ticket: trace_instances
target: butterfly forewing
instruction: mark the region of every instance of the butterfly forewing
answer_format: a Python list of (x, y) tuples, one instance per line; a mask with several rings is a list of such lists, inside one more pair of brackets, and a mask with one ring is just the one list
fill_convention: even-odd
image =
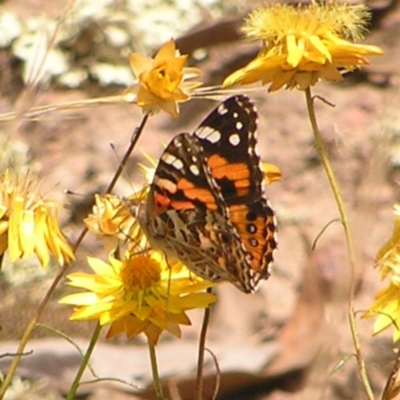
[(259, 156), (257, 152), (257, 113), (254, 106), (246, 96), (235, 96), (228, 99), (213, 111), (200, 125), (194, 134), (198, 137), (208, 159), (208, 163), (213, 175), (220, 187), (222, 195), (228, 205), (235, 204), (246, 204), (259, 199), (263, 193), (263, 176)]
[(184, 263), (197, 274), (213, 281), (229, 280), (228, 269), (235, 264), (238, 257), (237, 250), (240, 246), (240, 238), (229, 222), (228, 210), (215, 181), (208, 167), (204, 152), (196, 137), (188, 134), (180, 134), (173, 139), (164, 151), (155, 172), (154, 181), (151, 186), (145, 211), (145, 216), (141, 216), (142, 225), (152, 245), (177, 258)]
[(252, 102), (246, 96), (233, 96), (214, 110), (200, 125), (194, 134), (198, 137), (208, 159), (208, 164), (212, 173), (220, 188), (221, 193), (230, 211), (230, 220), (237, 230), (247, 250), (251, 255), (251, 268), (258, 273), (254, 279), (266, 279), (269, 275), (269, 267), (272, 261), (272, 254), (276, 246), (276, 224), (273, 210), (264, 196), (264, 190), (262, 166), (257, 146), (257, 112)]
[(183, 133), (178, 135), (172, 140), (164, 151), (155, 172), (154, 180), (151, 186), (151, 194), (152, 200), (149, 204), (149, 209), (152, 209), (150, 213), (160, 214), (169, 210), (192, 210), (205, 208), (214, 211), (224, 212), (223, 200), (219, 192), (213, 189), (215, 182), (211, 175), (207, 165), (207, 160), (204, 156), (203, 151), (201, 146), (196, 138), (188, 134)]

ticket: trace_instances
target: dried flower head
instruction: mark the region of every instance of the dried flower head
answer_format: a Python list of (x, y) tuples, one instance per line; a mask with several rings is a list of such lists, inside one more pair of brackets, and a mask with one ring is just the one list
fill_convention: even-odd
[(93, 211), (84, 221), (88, 229), (98, 237), (102, 242), (105, 247), (107, 254), (111, 254), (118, 246), (120, 241), (126, 241), (126, 239), (135, 234), (136, 230), (135, 222), (126, 206), (126, 202), (119, 196), (108, 194), (102, 196), (96, 193), (95, 198), (95, 203), (93, 207)]
[(28, 173), (23, 178), (12, 174), (8, 169), (0, 178), (0, 254), (3, 254), (5, 250), (9, 250), (11, 261), (13, 262), (25, 256), (36, 254), (42, 266), (46, 267), (50, 259), (51, 252), (61, 265), (74, 259), (73, 251), (62, 233), (58, 224), (58, 203), (44, 199), (38, 192), (38, 186)]
[(130, 64), (133, 71), (139, 82), (125, 92), (125, 99), (136, 102), (138, 106), (143, 108), (146, 113), (156, 113), (161, 109), (165, 111), (175, 118), (179, 115), (178, 103), (186, 101), (190, 99), (190, 92), (202, 84), (198, 82), (185, 82), (186, 80), (200, 76), (202, 72), (198, 69), (184, 67), (187, 61), (188, 55), (180, 55), (176, 48), (175, 43), (172, 39), (163, 45), (153, 59), (137, 53), (132, 53), (129, 58)]
[(343, 79), (342, 72), (354, 70), (368, 64), (367, 59), (363, 56), (372, 55), (381, 55), (382, 51), (379, 47), (352, 43), (362, 38), (366, 31), (366, 24), (369, 19), (368, 9), (363, 5), (353, 5), (333, 3), (313, 3), (296, 6), (285, 4), (278, 4), (259, 8), (250, 14), (245, 23), (243, 30), (250, 39), (260, 39), (264, 42), (262, 49), (256, 58), (243, 68), (235, 72), (226, 78), (223, 85), (228, 86), (236, 83), (247, 84), (259, 81), (263, 84), (270, 84), (269, 91), (277, 90), (283, 87), (290, 89), (297, 88), (303, 90), (313, 85), (320, 80), (338, 81)]

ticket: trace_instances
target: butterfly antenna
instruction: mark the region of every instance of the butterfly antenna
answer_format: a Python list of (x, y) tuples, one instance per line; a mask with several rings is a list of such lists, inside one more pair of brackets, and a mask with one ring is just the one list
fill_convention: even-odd
[[(114, 156), (118, 163), (118, 165), (121, 165), (122, 163), (122, 159), (118, 153), (114, 142), (110, 141), (109, 144), (110, 147), (113, 152)], [(135, 191), (131, 181), (126, 170), (126, 168), (124, 168), (122, 172), (122, 174), (125, 179), (125, 181), (129, 183), (130, 188), (132, 191), (133, 192)]]

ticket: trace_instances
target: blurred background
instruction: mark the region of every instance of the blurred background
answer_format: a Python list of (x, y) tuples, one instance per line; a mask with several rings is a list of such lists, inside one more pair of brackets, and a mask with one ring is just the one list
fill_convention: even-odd
[[(259, 111), (259, 141), (262, 160), (279, 166), (283, 175), (282, 181), (267, 187), (267, 195), (276, 210), (279, 224), (279, 248), (275, 256), (274, 273), (255, 295), (245, 295), (226, 283), (218, 288), (219, 301), (213, 309), (207, 345), (219, 362), (221, 383), (218, 399), (278, 400), (295, 399), (365, 399), (359, 376), (347, 316), (350, 271), (341, 223), (332, 223), (312, 246), (327, 223), (338, 218), (336, 205), (314, 146), (303, 92), (282, 90), (271, 94), (265, 89), (250, 94)], [(243, 0), (89, 0), (75, 1), (13, 0), (0, 3), (0, 113), (20, 112), (34, 106), (63, 103), (119, 94), (135, 81), (128, 63), (129, 52), (151, 55), (173, 36), (181, 53), (190, 55), (190, 65), (202, 69), (204, 85), (217, 85), (234, 70), (248, 63), (257, 53), (261, 44), (244, 41), (239, 27), (253, 4)], [(382, 46), (385, 56), (371, 59), (371, 65), (350, 75), (340, 84), (318, 83), (312, 92), (335, 106), (316, 100), (317, 118), (350, 215), (357, 255), (356, 310), (364, 311), (371, 305), (378, 289), (383, 286), (373, 264), (378, 248), (392, 235), (393, 207), (399, 196), (400, 138), (399, 93), (400, 3), (394, 0), (365, 1), (373, 12), (366, 43)], [(141, 118), (141, 111), (130, 104), (114, 104), (46, 114), (34, 120), (20, 118), (0, 124), (0, 136), (11, 135), (11, 141), (0, 147), (0, 163), (3, 170), (8, 164), (21, 171), (32, 170), (43, 179), (42, 191), (66, 205), (61, 217), (64, 231), (73, 242), (82, 228), (82, 221), (91, 211), (94, 193), (104, 192)], [(38, 327), (26, 350), (34, 353), (24, 357), (8, 399), (63, 399), (81, 359), (71, 343), (43, 327)], [(57, 264), (43, 271), (34, 258), (12, 265), (5, 260), (0, 278), (0, 354), (12, 353), (58, 269)], [(122, 337), (109, 341), (101, 340), (91, 363), (98, 376), (119, 378), (140, 386), (141, 392), (121, 383), (103, 382), (81, 386), (79, 398), (94, 400), (111, 399), (154, 398), (145, 343), (140, 337), (129, 341)], [(217, 103), (207, 100), (193, 100), (181, 106), (181, 116), (176, 120), (162, 113), (151, 119), (117, 188), (119, 194), (128, 195), (145, 183), (137, 162), (145, 162), (143, 151), (158, 159), (165, 143), (180, 131), (192, 131)], [(161, 372), (169, 399), (192, 399), (195, 386), (196, 351), (202, 313), (190, 313), (193, 325), (184, 329), (181, 341), (165, 335), (157, 347)], [(396, 357), (390, 331), (372, 339), (373, 320), (356, 319), (373, 390), (380, 394)], [(66, 333), (85, 348), (96, 323), (67, 321), (72, 309), (56, 302), (67, 290), (61, 284), (42, 322)], [(93, 235), (87, 236), (71, 270), (87, 270), (86, 255), (104, 256)], [(212, 397), (217, 372), (210, 355), (206, 360), (205, 400)], [(0, 368), (4, 374), (11, 358), (1, 357)], [(30, 85), (33, 75), (40, 78), (40, 85)]]

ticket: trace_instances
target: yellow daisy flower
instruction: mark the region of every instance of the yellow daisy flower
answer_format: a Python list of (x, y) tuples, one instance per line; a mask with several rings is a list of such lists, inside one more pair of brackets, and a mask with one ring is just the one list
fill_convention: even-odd
[(352, 5), (333, 3), (313, 3), (296, 6), (285, 4), (278, 4), (260, 8), (249, 15), (243, 28), (244, 33), (251, 39), (260, 39), (264, 42), (262, 49), (256, 58), (243, 68), (233, 73), (225, 79), (223, 86), (228, 86), (236, 83), (247, 84), (261, 81), (263, 85), (270, 84), (269, 91), (274, 91), (284, 87), (291, 89), (296, 88), (304, 90), (322, 79), (330, 81), (338, 81), (343, 79), (342, 72), (354, 70), (368, 64), (367, 59), (363, 56), (383, 54), (382, 50), (376, 46), (356, 44), (352, 42), (361, 39), (366, 30), (365, 26), (369, 19), (368, 9), (363, 5)]
[(364, 313), (362, 317), (376, 317), (373, 329), (374, 335), (379, 333), (391, 326), (394, 326), (393, 340), (397, 342), (400, 338), (400, 204), (394, 206), (395, 219), (394, 228), (391, 238), (382, 246), (377, 255), (376, 264), (381, 270), (381, 279), (390, 278), (390, 284), (375, 295), (375, 300), (368, 312)]
[(29, 174), (22, 177), (12, 174), (8, 169), (0, 178), (0, 255), (8, 249), (12, 262), (35, 253), (44, 268), (49, 264), (51, 252), (61, 265), (74, 259), (74, 254), (66, 239), (62, 233), (57, 222), (58, 216), (58, 203), (44, 199), (38, 192), (36, 183)]
[(75, 320), (97, 319), (101, 325), (110, 325), (107, 337), (112, 337), (120, 333), (125, 333), (128, 338), (143, 332), (153, 344), (156, 344), (161, 334), (164, 330), (180, 338), (181, 333), (180, 325), (190, 325), (190, 321), (186, 314), (187, 310), (198, 308), (205, 308), (217, 300), (215, 296), (204, 292), (212, 284), (195, 276), (180, 264), (168, 265), (163, 256), (156, 252), (152, 251), (134, 255), (129, 255), (122, 261), (110, 257), (109, 263), (95, 258), (88, 258), (88, 262), (95, 274), (75, 273), (68, 275), (69, 285), (87, 290), (86, 292), (69, 295), (61, 299), (60, 303), (74, 305), (76, 308), (70, 319)]
[(190, 68), (184, 67), (188, 57), (187, 55), (180, 55), (176, 48), (174, 40), (171, 40), (163, 45), (153, 59), (137, 53), (132, 53), (129, 58), (130, 64), (133, 71), (139, 82), (125, 92), (125, 99), (128, 101), (135, 101), (139, 107), (142, 107), (145, 112), (152, 114), (157, 112), (161, 109), (169, 113), (172, 117), (177, 118), (179, 113), (178, 103), (186, 101), (190, 99), (190, 91), (202, 84), (198, 82), (185, 82), (185, 80), (197, 77), (201, 75), (201, 71), (196, 68)]

